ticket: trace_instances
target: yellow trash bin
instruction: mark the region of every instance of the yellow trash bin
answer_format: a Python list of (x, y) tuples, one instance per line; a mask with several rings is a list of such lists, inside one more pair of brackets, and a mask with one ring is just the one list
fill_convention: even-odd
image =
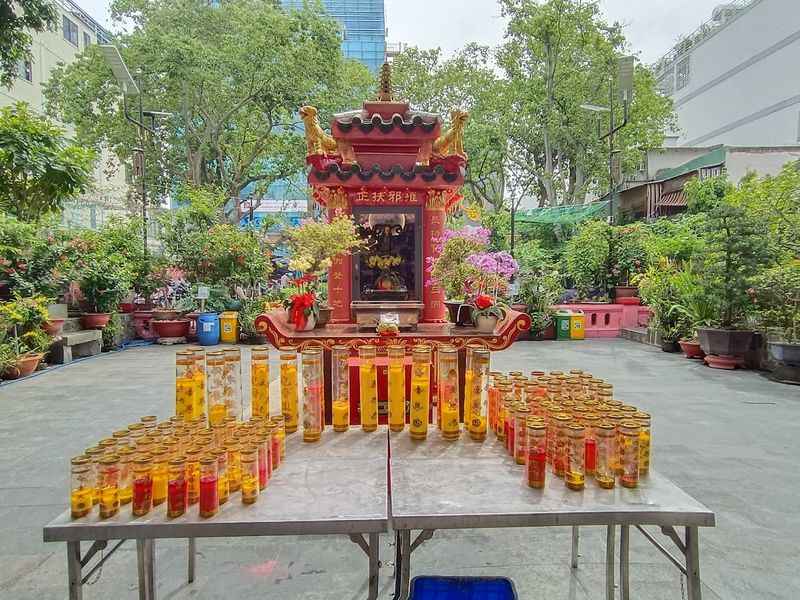
[(238, 342), (238, 312), (234, 311), (227, 311), (220, 314), (220, 342), (223, 343), (234, 344)]
[(581, 340), (585, 339), (585, 314), (580, 310), (573, 310), (570, 316), (570, 338), (574, 340)]

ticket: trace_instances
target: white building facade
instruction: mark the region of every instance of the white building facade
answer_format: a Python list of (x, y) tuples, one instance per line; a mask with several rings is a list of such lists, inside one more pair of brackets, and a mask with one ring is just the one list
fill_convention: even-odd
[(673, 98), (680, 128), (676, 145), (693, 147), (721, 144), (736, 146), (791, 146), (800, 142), (800, 5), (800, 0), (740, 0), (719, 5), (713, 12), (712, 19), (681, 41), (653, 67), (662, 91)]

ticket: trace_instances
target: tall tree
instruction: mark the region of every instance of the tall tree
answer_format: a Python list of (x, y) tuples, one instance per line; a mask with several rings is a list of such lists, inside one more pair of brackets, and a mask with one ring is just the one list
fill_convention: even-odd
[(31, 31), (41, 32), (46, 28), (55, 24), (57, 16), (55, 5), (49, 0), (0, 0), (0, 85), (10, 88), (17, 73), (19, 62), (29, 57), (32, 40)]
[[(364, 99), (374, 82), (366, 68), (342, 57), (339, 26), (313, 4), (299, 10), (284, 11), (276, 3), (257, 0), (230, 0), (215, 6), (193, 0), (116, 0), (112, 5), (112, 17), (117, 24), (127, 23), (127, 33), (120, 34), (115, 42), (132, 73), (140, 79), (144, 108), (174, 113), (161, 123), (157, 135), (148, 138), (148, 169), (156, 189), (166, 192), (183, 180), (195, 185), (209, 185), (221, 188), (228, 197), (237, 197), (250, 183), (263, 186), (303, 170), (303, 136), (298, 136), (296, 110), (305, 103), (317, 104), (323, 116)], [(97, 48), (91, 47), (75, 62), (54, 71), (46, 91), (50, 109), (63, 120), (75, 124), (78, 139), (93, 146), (107, 145), (125, 162), (138, 142), (134, 128), (124, 120), (119, 87)]]

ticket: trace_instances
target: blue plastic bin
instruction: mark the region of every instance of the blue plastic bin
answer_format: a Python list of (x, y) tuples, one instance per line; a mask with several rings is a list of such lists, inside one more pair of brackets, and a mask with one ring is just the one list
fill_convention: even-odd
[(517, 596), (513, 582), (509, 578), (497, 577), (453, 577), (431, 576), (419, 576), (411, 579), (410, 600), (517, 600)]
[(202, 313), (197, 318), (197, 337), (200, 344), (205, 346), (218, 344), (220, 336), (220, 323), (218, 313)]

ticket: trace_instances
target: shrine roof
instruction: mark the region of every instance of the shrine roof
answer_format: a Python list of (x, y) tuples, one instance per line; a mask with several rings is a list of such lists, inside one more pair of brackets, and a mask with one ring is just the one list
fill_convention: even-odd
[(343, 112), (334, 115), (334, 122), (339, 130), (345, 133), (350, 132), (353, 128), (357, 128), (364, 133), (368, 133), (376, 128), (385, 134), (397, 127), (407, 134), (417, 128), (428, 134), (432, 133), (442, 122), (438, 114), (421, 111), (407, 110), (402, 113), (396, 112), (386, 119), (386, 115), (364, 109)]
[(382, 169), (377, 163), (370, 168), (347, 169), (338, 164), (331, 164), (325, 170), (311, 169), (310, 176), (320, 182), (325, 182), (332, 178), (337, 179), (341, 182), (346, 182), (354, 178), (362, 182), (368, 182), (372, 180), (380, 180), (387, 183), (394, 181), (398, 183), (407, 183), (418, 181), (430, 184), (432, 183), (459, 184), (463, 183), (464, 173), (462, 168), (455, 172), (449, 172), (440, 165), (433, 167), (427, 167), (415, 166), (409, 169), (405, 169), (399, 165), (395, 165), (388, 169)]

